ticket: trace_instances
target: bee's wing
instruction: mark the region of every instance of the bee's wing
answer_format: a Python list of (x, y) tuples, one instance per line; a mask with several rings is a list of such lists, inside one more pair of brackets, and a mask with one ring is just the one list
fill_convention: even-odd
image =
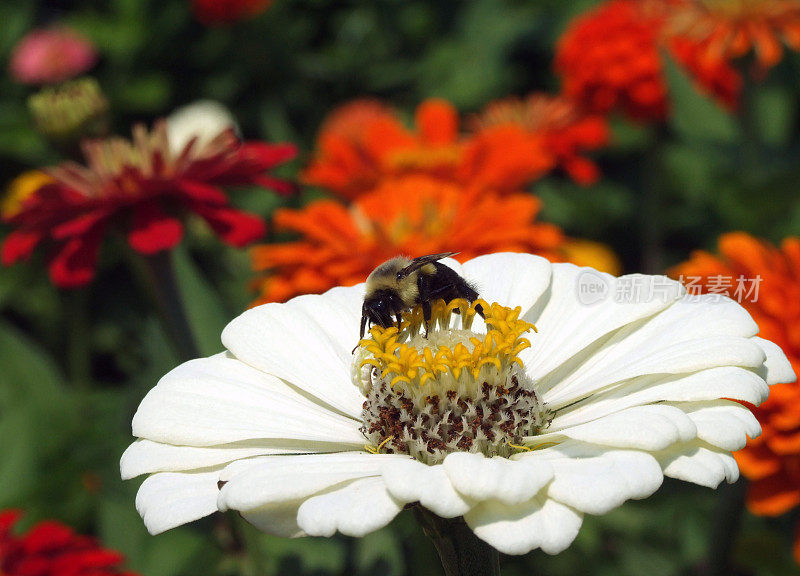
[(420, 257), (413, 259), (409, 265), (402, 269), (397, 274), (397, 279), (399, 280), (410, 274), (416, 270), (427, 264), (440, 260), (444, 258), (453, 256), (458, 254), (458, 252), (447, 252), (445, 253), (433, 254)]

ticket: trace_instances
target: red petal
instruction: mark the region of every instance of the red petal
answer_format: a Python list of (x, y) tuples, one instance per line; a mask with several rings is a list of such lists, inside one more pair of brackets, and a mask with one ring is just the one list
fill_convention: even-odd
[(269, 176), (263, 175), (257, 175), (253, 177), (253, 182), (259, 185), (272, 190), (282, 195), (289, 195), (297, 192), (298, 188), (294, 183)]
[(134, 213), (132, 228), (128, 235), (128, 241), (131, 247), (143, 254), (151, 254), (174, 247), (181, 240), (183, 233), (183, 226), (177, 219), (167, 216), (156, 203), (146, 203), (140, 205)]
[(200, 182), (186, 180), (178, 182), (178, 189), (192, 200), (198, 202), (222, 205), (226, 204), (228, 200), (226, 194), (217, 187)]
[(202, 206), (195, 206), (195, 211), (208, 222), (210, 226), (224, 242), (237, 247), (242, 247), (262, 237), (266, 231), (265, 223), (258, 216), (230, 208), (214, 208)]
[(50, 262), (49, 269), (51, 279), (54, 284), (63, 288), (74, 288), (82, 286), (90, 282), (94, 276), (99, 246), (102, 238), (103, 227), (98, 227), (89, 234), (71, 239), (62, 245)]
[(1, 511), (0, 514), (0, 539), (7, 534), (22, 515), (21, 510), (12, 509)]
[(0, 249), (0, 260), (4, 266), (9, 266), (20, 260), (29, 258), (36, 246), (42, 239), (44, 233), (37, 231), (28, 231), (20, 230), (11, 233), (7, 236)]
[(108, 215), (108, 211), (104, 210), (95, 210), (95, 211), (84, 214), (62, 223), (52, 229), (51, 234), (54, 239), (59, 240), (63, 240), (73, 236), (78, 236), (83, 235), (90, 231), (97, 223)]
[(251, 155), (260, 162), (267, 164), (266, 168), (270, 168), (274, 166), (288, 161), (297, 156), (297, 147), (293, 144), (284, 144), (274, 145), (257, 142), (245, 142), (239, 152), (243, 155)]

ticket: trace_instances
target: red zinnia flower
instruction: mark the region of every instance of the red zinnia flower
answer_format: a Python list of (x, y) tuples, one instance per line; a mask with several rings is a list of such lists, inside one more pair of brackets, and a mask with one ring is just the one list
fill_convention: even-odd
[(121, 571), (119, 566), (124, 560), (123, 556), (115, 551), (102, 548), (95, 540), (89, 537), (76, 534), (68, 527), (56, 521), (45, 521), (36, 525), (23, 535), (12, 534), (12, 529), (21, 515), (18, 510), (0, 511), (0, 573), (4, 576), (136, 576), (132, 573)]
[[(524, 99), (510, 98), (491, 103), (480, 115), (473, 119), (473, 126), (476, 133), (472, 140), (479, 141), (485, 138), (492, 138), (492, 133), (503, 131), (504, 127), (521, 132), (523, 137), (543, 138), (543, 142), (537, 140), (537, 146), (543, 146), (553, 157), (556, 164), (574, 180), (581, 184), (592, 184), (599, 179), (599, 169), (592, 161), (579, 154), (583, 152), (600, 148), (608, 144), (610, 133), (607, 121), (603, 116), (583, 112), (570, 100), (563, 97), (534, 93)], [(509, 137), (509, 132), (504, 132), (506, 146), (502, 145), (502, 139), (497, 138), (496, 150), (502, 146), (502, 154), (497, 154), (507, 159), (513, 157), (518, 147), (514, 145), (516, 139)], [(521, 161), (531, 167), (530, 154)], [(530, 180), (533, 174), (528, 174), (524, 180)]]
[(265, 230), (262, 220), (256, 216), (231, 208), (221, 186), (253, 184), (264, 186), (280, 192), (290, 192), (291, 185), (261, 173), (295, 156), (295, 148), (290, 145), (272, 145), (256, 142), (241, 142), (231, 130), (224, 131), (208, 143), (198, 147), (196, 139), (188, 143), (179, 154), (171, 154), (166, 124), (161, 120), (149, 134), (143, 126), (134, 127), (132, 142), (119, 138), (86, 142), (83, 147), (88, 166), (69, 163), (45, 170), (56, 182), (43, 186), (24, 201), (18, 213), (4, 219), (16, 229), (4, 240), (0, 253), (4, 266), (28, 258), (39, 243), (46, 242), (52, 246), (49, 268), (52, 281), (60, 287), (74, 287), (86, 284), (93, 278), (99, 246), (105, 231), (115, 225), (126, 231), (130, 246), (143, 254), (150, 254), (171, 248), (180, 241), (184, 228), (178, 216), (188, 212), (201, 216), (224, 242), (237, 246), (243, 246), (261, 237)]
[(34, 30), (21, 39), (14, 48), (9, 65), (9, 72), (15, 81), (26, 84), (41, 84), (62, 82), (89, 70), (96, 62), (99, 55), (91, 42), (75, 32), (63, 27)]
[(216, 25), (230, 23), (235, 21), (254, 17), (265, 11), (271, 4), (273, 0), (192, 0), (193, 11), (198, 21), (206, 25)]
[(700, 58), (699, 43), (681, 36), (665, 36), (665, 19), (675, 2), (671, 0), (611, 0), (573, 22), (559, 42), (555, 63), (557, 72), (563, 77), (564, 90), (567, 95), (578, 100), (591, 110), (604, 113), (613, 109), (622, 110), (634, 119), (663, 121), (668, 112), (668, 90), (661, 51), (668, 50), (677, 61), (687, 68), (701, 88), (728, 106), (734, 106), (740, 90), (741, 78), (728, 62), (720, 60), (712, 61)]

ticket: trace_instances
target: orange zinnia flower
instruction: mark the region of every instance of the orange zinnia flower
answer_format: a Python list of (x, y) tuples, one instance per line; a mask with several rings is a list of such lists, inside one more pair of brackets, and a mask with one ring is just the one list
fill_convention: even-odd
[(581, 102), (592, 111), (603, 113), (613, 110), (621, 110), (636, 120), (664, 120), (669, 111), (668, 88), (664, 73), (664, 64), (661, 52), (666, 50), (689, 71), (702, 90), (709, 93), (726, 105), (733, 106), (737, 100), (741, 82), (739, 75), (726, 61), (701, 59), (698, 47), (699, 43), (680, 35), (664, 36), (665, 19), (675, 4), (673, 0), (611, 0), (574, 21), (559, 42), (555, 63), (556, 71), (562, 76), (565, 94)]
[(255, 282), (260, 291), (259, 303), (285, 300), (301, 293), (318, 293), (338, 285), (352, 285), (363, 281), (378, 264), (398, 254), (419, 255), (459, 250), (458, 260), (467, 260), (482, 254), (504, 251), (536, 253), (554, 260), (561, 259), (560, 247), (564, 241), (563, 233), (554, 225), (535, 222), (541, 201), (530, 195), (519, 193), (502, 196), (424, 176), (413, 175), (382, 182), (380, 186), (359, 198), (349, 208), (331, 200), (318, 200), (300, 210), (282, 209), (276, 212), (274, 220), (276, 228), (299, 233), (303, 236), (294, 242), (256, 246), (251, 251), (254, 270), (268, 273)]
[[(744, 233), (737, 232), (724, 235), (719, 240), (719, 256), (702, 251), (695, 252), (690, 260), (676, 267), (671, 273), (685, 281), (689, 290), (696, 286), (704, 291), (725, 294), (739, 301), (750, 312), (760, 329), (759, 335), (776, 343), (782, 348), (796, 373), (800, 373), (800, 238), (786, 238), (779, 249)], [(752, 481), (747, 495), (747, 506), (753, 513), (761, 515), (780, 515), (800, 504), (800, 384), (794, 382), (771, 386), (769, 399), (759, 407), (752, 409), (762, 426), (763, 434), (734, 455), (743, 474)], [(795, 545), (795, 558), (800, 563), (800, 539)]]
[(753, 52), (761, 69), (765, 70), (779, 63), (783, 55), (783, 43), (795, 51), (800, 50), (800, 0), (684, 0), (676, 3), (670, 17), (670, 31), (686, 36), (702, 43), (702, 58), (708, 62), (723, 61), (729, 62)]
[[(322, 187), (344, 198), (353, 199), (372, 189), (384, 179), (413, 174), (430, 176), (461, 185), (505, 193), (516, 190), (540, 178), (555, 166), (555, 152), (547, 149), (549, 141), (542, 132), (510, 124), (482, 128), (473, 136), (460, 136), (459, 131), (460, 121), (457, 111), (447, 102), (440, 100), (427, 100), (416, 109), (414, 130), (407, 129), (391, 109), (373, 100), (357, 100), (338, 109), (323, 123), (318, 140), (318, 152), (302, 176), (305, 183)], [(549, 116), (540, 120), (543, 125), (554, 121)]]
[[(513, 98), (493, 102), (478, 116), (472, 120), (476, 134), (473, 139), (477, 142), (487, 139), (491, 140), (492, 135), (506, 127), (522, 131), (522, 137), (537, 138), (537, 147), (542, 145), (538, 138), (544, 138), (544, 147), (552, 154), (555, 164), (579, 184), (591, 184), (596, 182), (600, 176), (598, 167), (590, 160), (580, 155), (581, 152), (598, 149), (608, 144), (610, 133), (607, 121), (603, 116), (583, 112), (568, 98), (535, 93), (523, 99)], [(504, 158), (513, 158), (515, 150), (513, 138), (502, 150)]]
[(414, 131), (407, 129), (392, 110), (373, 100), (357, 100), (335, 110), (323, 124), (318, 137), (318, 153), (301, 177), (305, 183), (325, 188), (344, 198), (352, 199), (372, 188), (384, 177), (418, 173), (433, 175), (452, 180), (462, 155), (462, 146), (459, 140), (459, 120), (457, 111), (446, 101), (432, 99), (424, 102), (416, 110)]

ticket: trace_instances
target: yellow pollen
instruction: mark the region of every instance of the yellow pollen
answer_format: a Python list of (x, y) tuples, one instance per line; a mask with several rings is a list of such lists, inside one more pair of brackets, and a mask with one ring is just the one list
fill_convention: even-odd
[(476, 334), (465, 340), (472, 348), (459, 341), (451, 346), (424, 343), (421, 350), (407, 341), (424, 332), (424, 318), (420, 306), (403, 314), (400, 327), (394, 326), (387, 328), (372, 326), (369, 332), (370, 337), (361, 340), (359, 346), (368, 354), (360, 363), (360, 367), (371, 366), (378, 370), (382, 379), (388, 379), (391, 388), (401, 382), (409, 386), (422, 386), (449, 372), (457, 381), (465, 370), (476, 382), (482, 370), (494, 368), (498, 372), (508, 369), (514, 364), (522, 368), (523, 364), (518, 355), (523, 350), (531, 346), (531, 342), (522, 336), (530, 330), (536, 330), (534, 325), (519, 318), (521, 307), (509, 308), (479, 299), (471, 304), (463, 299), (456, 299), (446, 303), (442, 300), (432, 302), (430, 326), (431, 335), (436, 330), (450, 330), (451, 313), (458, 312), (462, 331), (470, 330), (477, 314), (476, 307), (481, 306), (488, 332), (484, 335)]

